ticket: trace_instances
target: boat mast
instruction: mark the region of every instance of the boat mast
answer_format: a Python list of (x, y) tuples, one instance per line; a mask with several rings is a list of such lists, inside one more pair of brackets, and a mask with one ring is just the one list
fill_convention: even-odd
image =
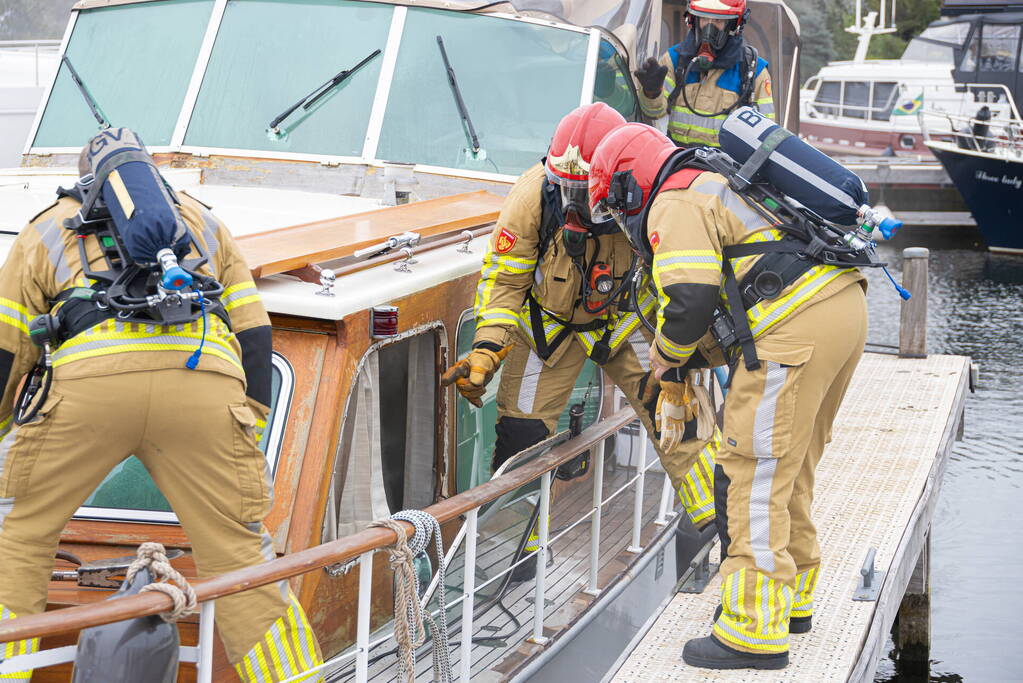
[(870, 41), (872, 36), (896, 32), (895, 22), (896, 0), (892, 0), (891, 7), (890, 25), (886, 26), (886, 22), (888, 13), (886, 0), (880, 0), (880, 25), (876, 25), (879, 12), (875, 11), (870, 11), (862, 17), (862, 0), (856, 0), (855, 25), (846, 27), (846, 31), (859, 36), (857, 47), (853, 60), (855, 62), (862, 62), (866, 60)]

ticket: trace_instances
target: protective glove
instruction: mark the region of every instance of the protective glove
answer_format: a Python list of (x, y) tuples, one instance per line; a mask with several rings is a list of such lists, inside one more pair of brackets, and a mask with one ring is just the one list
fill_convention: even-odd
[(664, 81), (668, 72), (668, 68), (657, 61), (656, 57), (649, 57), (634, 73), (641, 85), (645, 95), (649, 98), (654, 98), (659, 96), (662, 91)]
[(691, 371), (680, 381), (672, 381), (662, 378), (660, 385), (661, 390), (655, 414), (655, 424), (661, 435), (660, 446), (664, 452), (670, 452), (682, 441), (686, 422), (696, 420), (696, 438), (702, 441), (710, 438), (713, 433), (714, 423), (714, 414), (710, 396), (702, 382), (702, 374), (698, 371)]
[(482, 407), (481, 399), (487, 385), (513, 345), (509, 344), (496, 352), (486, 348), (474, 348), (467, 357), (452, 365), (441, 377), (441, 386), (447, 386), (454, 383), (460, 394), (476, 407)]

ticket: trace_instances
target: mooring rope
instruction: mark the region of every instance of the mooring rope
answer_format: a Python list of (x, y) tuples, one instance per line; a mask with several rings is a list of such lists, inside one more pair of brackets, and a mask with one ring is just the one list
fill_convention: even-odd
[(197, 602), (194, 590), (183, 576), (170, 565), (164, 546), (156, 542), (146, 542), (139, 546), (136, 558), (127, 569), (126, 580), (130, 584), (138, 571), (147, 567), (154, 582), (142, 587), (141, 592), (155, 591), (163, 593), (172, 599), (174, 606), (170, 611), (160, 613), (161, 618), (168, 623), (173, 623), (196, 610)]
[[(379, 526), (393, 530), (399, 540), (389, 548), (389, 560), (395, 575), (394, 607), (395, 637), (398, 647), (398, 679), (410, 683), (415, 680), (415, 650), (426, 642), (426, 625), (429, 626), (432, 642), (434, 681), (449, 683), (451, 679), (445, 597), (445, 560), (440, 525), (433, 516), (420, 510), (405, 510), (392, 515), (390, 519), (374, 521), (370, 526)], [(426, 549), (432, 536), (434, 540), (438, 565), (438, 614), (436, 622), (419, 598), (420, 586), (413, 559)], [(398, 521), (410, 522), (415, 529), (412, 539), (408, 539), (404, 528)]]

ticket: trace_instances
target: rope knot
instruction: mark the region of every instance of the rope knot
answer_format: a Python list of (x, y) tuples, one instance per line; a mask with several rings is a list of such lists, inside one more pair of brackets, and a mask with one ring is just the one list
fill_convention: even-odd
[[(373, 522), (369, 525), (387, 528), (396, 533), (397, 541), (388, 548), (389, 558), (395, 577), (394, 607), (395, 625), (395, 639), (398, 645), (398, 679), (410, 683), (415, 680), (415, 652), (426, 640), (426, 624), (430, 626), (432, 640), (434, 680), (443, 683), (451, 681), (451, 671), (448, 659), (448, 638), (445, 597), (445, 559), (440, 526), (436, 519), (427, 513), (417, 510), (407, 510), (396, 513), (388, 519)], [(438, 559), (438, 611), (436, 623), (426, 607), (427, 594), (421, 602), (419, 595), (420, 586), (414, 562), (417, 555), (425, 551), (432, 537), (435, 542), (436, 555)], [(409, 522), (416, 529), (410, 540), (404, 527), (399, 521)]]
[(144, 568), (148, 570), (154, 582), (141, 588), (140, 592), (159, 591), (170, 597), (174, 604), (171, 611), (160, 613), (161, 618), (168, 623), (174, 623), (183, 617), (196, 611), (197, 601), (194, 590), (183, 576), (170, 565), (164, 546), (156, 542), (145, 542), (139, 546), (136, 558), (129, 567), (126, 574), (126, 581), (130, 584), (138, 572)]

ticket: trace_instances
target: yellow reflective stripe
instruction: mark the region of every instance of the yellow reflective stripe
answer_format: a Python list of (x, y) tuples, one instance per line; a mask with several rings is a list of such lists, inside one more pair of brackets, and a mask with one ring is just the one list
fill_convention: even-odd
[(685, 346), (676, 344), (662, 334), (657, 338), (657, 343), (662, 352), (666, 352), (671, 356), (680, 359), (691, 355), (696, 348), (696, 344)]
[(12, 415), (8, 415), (8, 416), (0, 421), (0, 437), (4, 436), (10, 431), (12, 423)]
[(272, 681), (272, 675), (262, 650), (262, 643), (257, 643), (254, 647), (251, 655), (254, 659), (254, 663), (258, 666), (259, 672), (264, 676), (267, 681)]
[(788, 623), (791, 588), (755, 571), (754, 594), (747, 598), (745, 592), (747, 569), (742, 569), (727, 576), (722, 585), (722, 614), (713, 627), (714, 635), (728, 643), (756, 651), (772, 653), (788, 651)]
[[(2, 652), (4, 660), (20, 655), (31, 654), (37, 652), (39, 648), (40, 642), (40, 638), (30, 638), (17, 641), (13, 641), (3, 644)], [(31, 668), (21, 671), (4, 674), (0, 674), (0, 680), (30, 680), (33, 672)], [(0, 621), (12, 619), (16, 618), (16, 614), (7, 608), (0, 606)]]
[(501, 308), (494, 308), (492, 309), (483, 309), (476, 317), (477, 323), (477, 327), (488, 325), (516, 325), (519, 321), (519, 314), (511, 309)]
[[(289, 634), (292, 640), (292, 644), (300, 662), (301, 669), (304, 670), (316, 665), (306, 657), (306, 651), (303, 645), (301, 629), (297, 623), (294, 596), (290, 596), (292, 604), (289, 608), (286, 615), (289, 623)], [(310, 654), (310, 659), (315, 659), (315, 649), (310, 647), (308, 651)]]
[(790, 287), (791, 292), (774, 300), (761, 302), (749, 310), (747, 314), (754, 337), (758, 337), (776, 324), (790, 315), (825, 286), (851, 268), (841, 268), (830, 266), (816, 266)]
[(229, 313), (233, 310), (242, 306), (260, 301), (260, 295), (257, 293), (255, 294), (243, 297), (224, 304), (224, 310)]
[(241, 680), (246, 683), (251, 683), (258, 680), (247, 655), (243, 660), (235, 664), (236, 673)]
[(289, 599), (291, 603), (289, 610), (289, 614), (295, 614), (302, 625), (299, 629), (307, 647), (311, 661), (310, 667), (315, 667), (322, 663), (322, 659), (319, 657), (316, 645), (313, 640), (312, 629), (308, 622), (306, 614), (294, 595), (289, 593)]
[(6, 298), (0, 297), (0, 321), (14, 327), (23, 333), (28, 334), (28, 312), (26, 307), (15, 301)]
[(254, 281), (250, 280), (242, 281), (228, 287), (226, 287), (222, 295), (221, 294), (222, 299), (230, 298), (234, 294), (242, 290), (250, 289), (255, 290), (256, 288)]

